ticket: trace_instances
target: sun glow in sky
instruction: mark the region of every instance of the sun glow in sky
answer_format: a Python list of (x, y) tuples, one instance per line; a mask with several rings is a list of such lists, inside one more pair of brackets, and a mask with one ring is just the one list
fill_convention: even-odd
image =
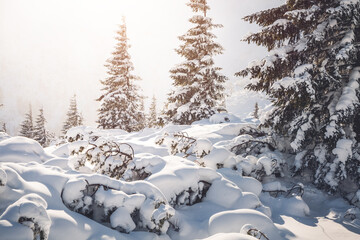
[[(115, 46), (115, 33), (124, 15), (126, 19), (129, 42), (132, 46), (129, 51), (135, 68), (135, 73), (142, 79), (139, 83), (143, 89), (143, 94), (150, 100), (154, 94), (158, 100), (158, 108), (161, 109), (171, 86), (172, 81), (169, 76), (169, 70), (183, 60), (173, 51), (181, 44), (177, 37), (185, 33), (192, 25), (187, 21), (193, 14), (186, 4), (186, 0), (34, 0), (0, 0), (0, 101), (5, 105), (0, 111), (0, 122), (6, 122), (11, 134), (16, 134), (17, 129), (28, 109), (29, 104), (32, 104), (34, 117), (38, 114), (38, 108), (43, 106), (49, 129), (58, 132), (61, 128), (72, 95), (77, 94), (78, 105), (87, 125), (95, 125), (98, 104), (95, 100), (100, 94), (101, 85), (99, 81), (106, 77), (106, 70), (104, 66)], [(215, 23), (223, 24), (224, 28), (213, 31), (218, 37), (217, 41), (225, 48), (224, 54), (215, 58), (216, 65), (222, 67), (225, 74), (232, 80), (236, 79), (233, 75), (250, 61), (261, 57), (264, 53), (264, 49), (251, 47), (240, 40), (247, 32), (257, 30), (241, 20), (244, 15), (281, 4), (284, 0), (208, 0), (211, 9), (208, 13)]]

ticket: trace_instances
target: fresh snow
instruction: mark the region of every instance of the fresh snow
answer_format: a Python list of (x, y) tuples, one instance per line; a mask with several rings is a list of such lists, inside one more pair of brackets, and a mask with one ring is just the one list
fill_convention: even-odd
[[(295, 162), (295, 157), (268, 150), (258, 155), (243, 156), (235, 154), (230, 150), (240, 144), (244, 144), (256, 138), (246, 134), (239, 135), (241, 130), (257, 126), (253, 118), (246, 121), (231, 115), (219, 114), (207, 120), (197, 122), (190, 126), (168, 125), (161, 129), (145, 129), (140, 132), (127, 133), (120, 130), (102, 130), (86, 127), (71, 128), (63, 142), (44, 149), (34, 141), (20, 137), (4, 137), (0, 141), (0, 239), (30, 239), (44, 237), (50, 239), (148, 239), (167, 240), (172, 239), (245, 240), (258, 239), (261, 231), (269, 240), (294, 239), (316, 240), (321, 239), (358, 239), (360, 235), (360, 210), (351, 206), (344, 200), (336, 196), (331, 196), (316, 189), (308, 182), (299, 183), (304, 180), (291, 177), (287, 169)], [(99, 144), (114, 141), (118, 143), (129, 143), (135, 151), (134, 159), (127, 166), (121, 178), (117, 179), (95, 173), (90, 162), (84, 168), (74, 169), (74, 163), (92, 145), (88, 142)], [(196, 140), (190, 149), (193, 153), (185, 157), (182, 151), (169, 155), (169, 143), (155, 144), (159, 138), (180, 132)], [(345, 139), (338, 142), (335, 153), (341, 163), (347, 159), (350, 141)], [(297, 195), (290, 191), (297, 182), (304, 190), (304, 195)], [(252, 177), (258, 171), (263, 171), (262, 182)], [(274, 171), (281, 167), (284, 172), (281, 177), (275, 178)]]

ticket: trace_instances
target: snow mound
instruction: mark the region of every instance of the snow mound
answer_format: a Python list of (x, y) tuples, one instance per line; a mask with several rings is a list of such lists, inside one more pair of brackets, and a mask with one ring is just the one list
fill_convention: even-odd
[(214, 235), (213, 235), (207, 238), (201, 239), (204, 240), (256, 240), (257, 238), (247, 235), (240, 233), (219, 233)]
[[(22, 197), (18, 200), (12, 204), (8, 206), (4, 212), (0, 217), (0, 232), (5, 236), (11, 233), (16, 234), (17, 231), (23, 232), (27, 232), (26, 235), (32, 236), (28, 239), (34, 238), (35, 239), (39, 238), (43, 239), (47, 239), (49, 234), (51, 224), (51, 220), (46, 210), (47, 206), (46, 202), (43, 198), (36, 194), (29, 194)], [(30, 235), (29, 232), (21, 228), (28, 227), (32, 232)]]
[(48, 154), (47, 154), (38, 142), (34, 140), (27, 138), (18, 136), (16, 137), (12, 137), (4, 140), (0, 142), (0, 162), (8, 162), (25, 163), (33, 161), (41, 163), (54, 157)]
[(215, 214), (209, 219), (209, 233), (212, 235), (219, 233), (239, 233), (244, 225), (250, 224), (263, 233), (270, 239), (282, 239), (279, 234), (278, 230), (270, 218), (264, 214), (259, 212), (255, 210), (247, 209), (237, 209), (239, 210), (226, 211)]

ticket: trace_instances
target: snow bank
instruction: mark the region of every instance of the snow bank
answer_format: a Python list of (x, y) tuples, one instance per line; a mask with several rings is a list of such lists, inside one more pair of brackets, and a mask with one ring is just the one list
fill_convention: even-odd
[(19, 137), (12, 137), (4, 140), (0, 142), (0, 162), (8, 162), (25, 163), (33, 161), (40, 163), (52, 158), (54, 157), (48, 154), (47, 154), (38, 142), (34, 140), (27, 138), (17, 136)]
[(209, 233), (212, 235), (219, 233), (239, 233), (243, 226), (247, 224), (250, 224), (262, 232), (270, 239), (282, 239), (279, 234), (278, 230), (275, 226), (271, 219), (264, 214), (259, 212), (255, 210), (247, 209), (237, 209), (239, 210), (226, 211), (218, 213), (212, 216), (209, 220)]

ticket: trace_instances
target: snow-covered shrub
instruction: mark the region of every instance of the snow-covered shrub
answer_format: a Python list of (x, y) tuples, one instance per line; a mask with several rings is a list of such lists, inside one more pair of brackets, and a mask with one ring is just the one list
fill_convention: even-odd
[[(22, 197), (18, 200), (12, 204), (8, 206), (4, 212), (0, 217), (0, 221), (4, 220), (10, 222), (13, 226), (17, 226), (19, 224), (31, 229), (33, 235), (33, 239), (37, 239), (44, 240), (48, 239), (51, 224), (51, 220), (46, 210), (47, 206), (47, 202), (43, 198), (36, 194), (29, 194)], [(7, 230), (5, 227), (3, 230), (1, 226), (0, 231), (3, 235)]]
[(62, 198), (65, 205), (72, 210), (80, 213), (98, 222), (111, 227), (119, 231), (128, 233), (135, 230), (146, 230), (160, 234), (165, 234), (169, 226), (169, 220), (174, 214), (174, 209), (168, 204), (166, 199), (156, 187), (147, 182), (141, 181), (129, 183), (117, 180), (113, 180), (105, 176), (93, 175), (94, 176), (69, 180), (64, 187), (62, 194)]
[(149, 154), (141, 154), (137, 156), (138, 158), (130, 162), (126, 170), (123, 175), (123, 179), (127, 181), (130, 181), (143, 180), (147, 178), (153, 173), (158, 171), (162, 168), (163, 168), (166, 163), (164, 159), (158, 156), (156, 156)]
[(256, 125), (246, 125), (241, 128), (238, 135), (240, 136), (241, 135), (247, 134), (255, 138), (266, 137), (268, 135), (266, 131), (259, 129), (260, 128)]
[(179, 153), (183, 153), (185, 158), (191, 155), (195, 155), (198, 159), (199, 158), (203, 157), (210, 153), (212, 149), (212, 143), (208, 140), (203, 138), (197, 139), (191, 137), (185, 132), (177, 132), (173, 133), (165, 133), (161, 136), (156, 139), (155, 143), (159, 145), (165, 144), (167, 147), (170, 155), (175, 155)]
[(271, 196), (276, 197), (281, 197), (279, 196), (288, 197), (293, 197), (298, 196), (302, 197), (304, 193), (304, 185), (301, 183), (296, 184), (291, 187), (292, 188), (287, 188), (284, 186), (279, 182), (275, 181), (276, 182), (272, 182), (264, 184), (263, 185), (263, 190), (261, 191), (269, 193)]
[(360, 221), (360, 209), (356, 207), (351, 207), (353, 208), (348, 209), (345, 213), (343, 217), (344, 219), (348, 221), (352, 221), (356, 220)]
[(272, 154), (267, 154), (271, 157), (265, 156), (263, 156), (259, 158), (257, 158), (253, 156), (247, 156), (246, 158), (240, 157), (237, 158), (237, 160), (236, 169), (241, 170), (243, 175), (247, 176), (251, 176), (261, 181), (265, 176), (270, 176), (272, 175), (276, 177), (282, 177), (283, 175), (283, 169), (285, 162), (284, 160)]
[(85, 127), (81, 126), (79, 127), (73, 127), (68, 130), (64, 136), (67, 141), (68, 142), (72, 142), (82, 140), (84, 140), (84, 136), (85, 138), (89, 133), (91, 134), (92, 132), (89, 132), (85, 131)]
[(128, 144), (121, 143), (117, 143), (113, 141), (108, 140), (102, 137), (98, 137), (94, 142), (90, 142), (89, 146), (85, 152), (78, 155), (71, 159), (74, 168), (78, 170), (88, 164), (93, 172), (100, 173), (118, 179), (122, 177), (129, 163), (133, 160), (134, 156), (134, 152), (132, 147)]
[(234, 159), (235, 155), (233, 153), (226, 149), (221, 147), (220, 148), (216, 147), (214, 147), (211, 152), (207, 155), (197, 160), (198, 163), (203, 166), (208, 167), (215, 170), (218, 169), (226, 167), (227, 168), (231, 168), (236, 164), (236, 160)]
[(282, 239), (279, 234), (279, 232), (270, 218), (264, 214), (258, 211), (250, 209), (239, 209), (237, 210), (233, 210), (220, 212), (210, 217), (209, 222), (209, 233), (212, 235), (219, 233), (239, 233), (242, 228), (246, 229), (245, 228), (250, 225), (255, 229), (263, 233), (270, 239)]
[(262, 239), (269, 240), (269, 238), (263, 233), (257, 229), (257, 228), (250, 224), (246, 224), (241, 228), (240, 233), (252, 236), (256, 238), (257, 239)]
[(191, 206), (200, 202), (207, 202), (221, 206), (227, 209), (245, 208), (262, 209), (262, 205), (256, 195), (252, 193), (244, 193), (238, 186), (222, 177), (222, 176), (213, 169), (201, 167), (192, 161), (175, 156), (169, 156), (162, 158), (165, 160), (166, 164), (147, 178), (147, 181), (158, 187), (172, 206), (176, 208), (185, 205)]
[(245, 134), (247, 135), (241, 135), (237, 138), (235, 139), (240, 143), (230, 149), (232, 150), (231, 151), (238, 155), (244, 156), (251, 155), (257, 156), (270, 151), (274, 151), (276, 147), (274, 147), (269, 139), (270, 138), (264, 138), (258, 139), (252, 137), (252, 136)]

